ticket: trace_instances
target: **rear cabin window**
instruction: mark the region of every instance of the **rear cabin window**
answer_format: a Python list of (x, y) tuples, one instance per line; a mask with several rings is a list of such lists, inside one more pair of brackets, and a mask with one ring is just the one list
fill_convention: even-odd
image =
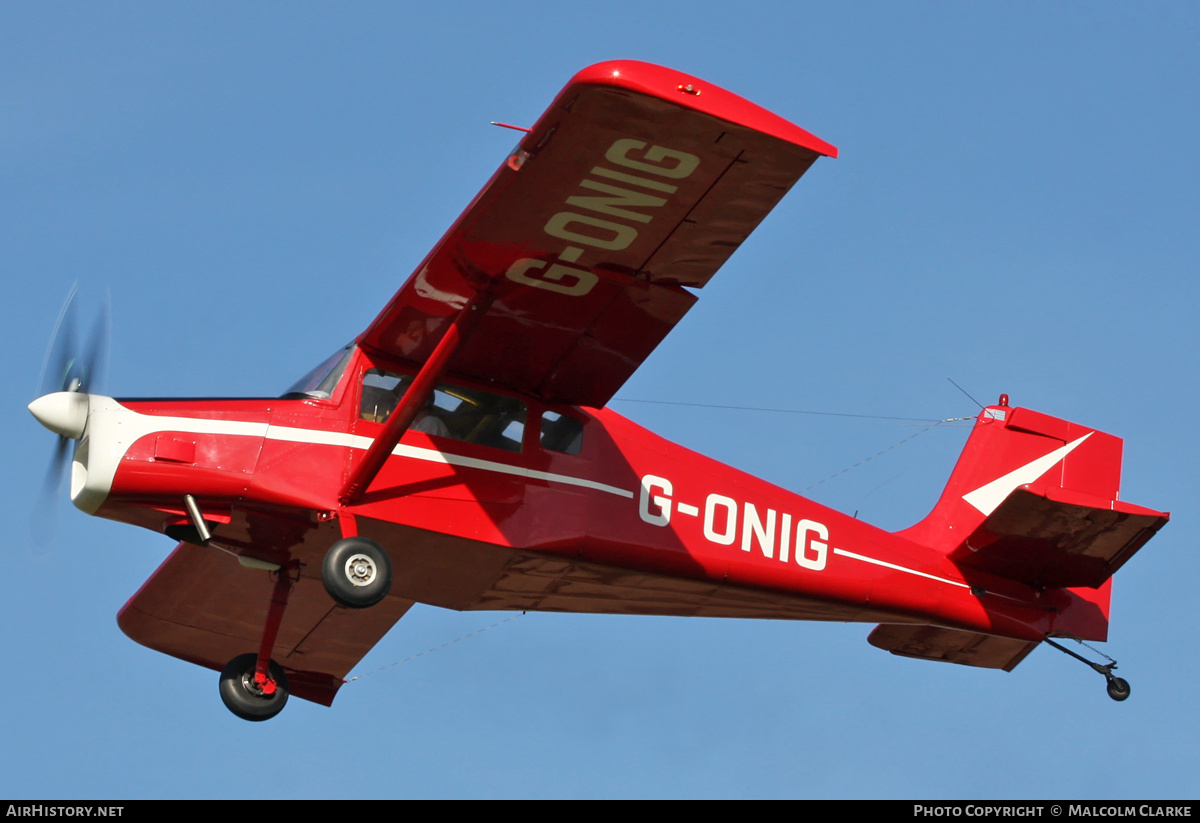
[(583, 430), (583, 423), (570, 416), (551, 411), (547, 411), (543, 414), (541, 424), (540, 443), (543, 448), (550, 450), (573, 455), (581, 453)]
[[(416, 415), (410, 429), (432, 435), (514, 452), (522, 451), (526, 413), (525, 404), (519, 400), (485, 391), (441, 383), (435, 390), (428, 403)], [(382, 423), (388, 419), (413, 381), (413, 376), (373, 369), (364, 374), (360, 412), (361, 419)]]

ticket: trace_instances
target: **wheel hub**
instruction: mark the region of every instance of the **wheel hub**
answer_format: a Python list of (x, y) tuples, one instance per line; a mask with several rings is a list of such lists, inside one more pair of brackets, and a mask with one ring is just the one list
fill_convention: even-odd
[(354, 554), (346, 561), (345, 568), (346, 578), (355, 586), (360, 587), (369, 585), (376, 579), (378, 572), (375, 564), (371, 558), (364, 554)]
[(265, 690), (264, 684), (260, 684), (257, 679), (255, 670), (252, 670), (242, 675), (241, 681), (242, 685), (245, 692), (259, 698), (264, 698), (268, 697), (270, 693)]

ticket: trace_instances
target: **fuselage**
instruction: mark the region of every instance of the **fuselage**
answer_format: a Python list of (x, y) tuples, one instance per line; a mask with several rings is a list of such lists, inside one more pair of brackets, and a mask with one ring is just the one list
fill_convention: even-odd
[(76, 450), (71, 492), (75, 505), (90, 513), (169, 533), (188, 523), (183, 497), (192, 494), (213, 530), (213, 545), (260, 564), (301, 564), (303, 574), (317, 574), (320, 554), (337, 538), (338, 519), (353, 518), (359, 531), (385, 545), (397, 568), (394, 595), (451, 608), (489, 608), (927, 623), (1038, 641), (1070, 619), (1073, 633), (1088, 632), (1087, 604), (1065, 589), (1040, 593), (1019, 583), (974, 572), (969, 579), (941, 553), (836, 511), (658, 437), (612, 411), (558, 406), (452, 378), (443, 388), (448, 401), (430, 409), (430, 422), (409, 429), (365, 494), (350, 507), (338, 502), (344, 479), (381, 431), (386, 413), (374, 398), (413, 370), (353, 348), (328, 395), (266, 399), (122, 400), (91, 396), (87, 428)]

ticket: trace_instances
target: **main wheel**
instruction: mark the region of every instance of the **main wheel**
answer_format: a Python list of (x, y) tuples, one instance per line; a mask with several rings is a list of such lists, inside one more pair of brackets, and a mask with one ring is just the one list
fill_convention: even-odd
[(1131, 690), (1128, 682), (1122, 678), (1113, 676), (1108, 679), (1107, 684), (1107, 692), (1111, 699), (1115, 701), (1123, 701), (1130, 696)]
[(253, 652), (234, 657), (226, 666), (220, 675), (220, 696), (226, 707), (236, 716), (249, 721), (264, 721), (276, 716), (286, 705), (289, 694), (288, 680), (282, 668), (272, 660), (269, 666), (269, 676), (275, 683), (273, 692), (268, 693), (270, 686), (265, 688), (255, 681), (255, 671), (258, 657)]
[(327, 551), (322, 568), (322, 581), (328, 593), (337, 603), (352, 608), (367, 608), (380, 602), (390, 591), (393, 576), (391, 563), (387, 554), (377, 542), (364, 537), (350, 537), (338, 541)]

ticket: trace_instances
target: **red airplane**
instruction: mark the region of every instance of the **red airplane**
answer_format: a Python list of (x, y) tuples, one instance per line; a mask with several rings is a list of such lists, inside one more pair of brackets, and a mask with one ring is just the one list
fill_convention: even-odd
[(1122, 441), (1114, 436), (1001, 401), (982, 410), (933, 513), (909, 529), (889, 533), (666, 441), (603, 407), (696, 301), (699, 290), (819, 156), (837, 157), (835, 147), (728, 91), (670, 69), (621, 60), (587, 67), (571, 80), (368, 329), (276, 399), (118, 399), (87, 392), (87, 360), (64, 361), (60, 389), (29, 404), (38, 421), (74, 445), (69, 497), (84, 512), (162, 532), (181, 542), (118, 614), (124, 633), (151, 648), (220, 672), (220, 695), (231, 712), (249, 721), (271, 718), (294, 696), (329, 706), (350, 670), (416, 601), (457, 610), (524, 610), (876, 622), (869, 642), (895, 654), (1009, 671), (1045, 640), (1103, 673), (1112, 698), (1128, 697), (1127, 682), (1050, 639), (1106, 640), (1112, 575), (1167, 521), (1169, 515), (1118, 500)]

